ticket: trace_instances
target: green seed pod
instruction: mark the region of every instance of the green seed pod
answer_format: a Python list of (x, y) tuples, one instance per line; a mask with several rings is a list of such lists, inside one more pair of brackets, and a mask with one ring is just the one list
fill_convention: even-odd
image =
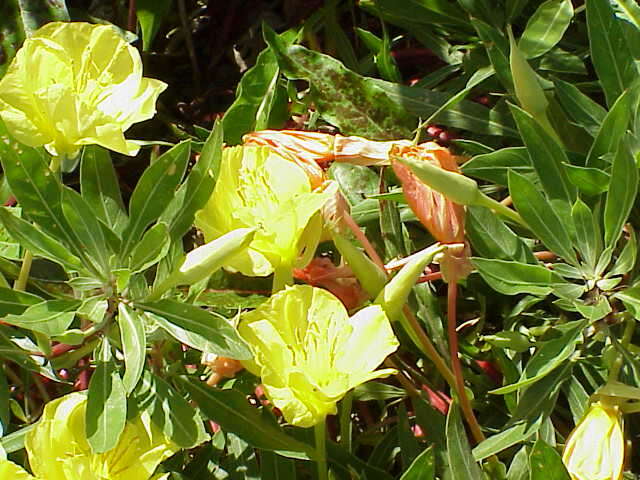
[(400, 270), (388, 283), (378, 295), (374, 303), (381, 305), (390, 319), (395, 320), (399, 319), (403, 307), (407, 301), (410, 292), (427, 265), (432, 262), (436, 255), (446, 249), (446, 246), (437, 243), (411, 256), (409, 261)]
[(363, 288), (371, 298), (375, 298), (384, 287), (387, 281), (387, 275), (361, 250), (355, 246), (347, 239), (337, 232), (332, 230), (331, 235), (333, 242), (340, 253), (352, 270)]
[(523, 54), (519, 49), (510, 28), (508, 31), (510, 46), (510, 66), (514, 83), (515, 92), (518, 102), (523, 109), (529, 113), (540, 122), (541, 117), (546, 118), (546, 112), (548, 105), (548, 101), (541, 86), (538, 81), (536, 73), (531, 67)]
[(395, 156), (393, 160), (407, 165), (418, 178), (428, 186), (444, 195), (452, 202), (467, 206), (481, 204), (481, 193), (476, 182), (472, 179), (460, 174), (449, 171), (432, 164), (427, 161), (419, 161), (409, 158), (399, 157)]
[(153, 289), (146, 301), (158, 300), (164, 292), (173, 287), (179, 285), (193, 284), (205, 278), (221, 268), (223, 264), (235, 255), (247, 248), (253, 239), (256, 229), (244, 228), (238, 228), (216, 239), (189, 252), (181, 266)]

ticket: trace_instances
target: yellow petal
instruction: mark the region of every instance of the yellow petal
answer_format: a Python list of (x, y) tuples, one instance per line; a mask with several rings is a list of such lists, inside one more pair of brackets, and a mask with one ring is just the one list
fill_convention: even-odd
[(35, 478), (19, 466), (5, 459), (0, 459), (0, 479), (23, 480), (35, 480)]
[(134, 155), (140, 149), (135, 143), (125, 140), (123, 133), (134, 123), (151, 118), (155, 113), (155, 104), (158, 96), (167, 86), (161, 81), (142, 78), (142, 63), (138, 51), (126, 42), (116, 30), (109, 26), (84, 23), (52, 22), (39, 29), (26, 41), (0, 82), (0, 114), (10, 133), (20, 141), (31, 146), (43, 145), (53, 155), (75, 155), (83, 145), (98, 144), (128, 155)]
[[(196, 216), (196, 225), (203, 231), (206, 240), (210, 241), (237, 228), (259, 227), (247, 251), (228, 261), (224, 268), (251, 276), (267, 276), (280, 265), (293, 265), (303, 251), (310, 251), (322, 233), (316, 221), (312, 230), (306, 230), (311, 220), (330, 197), (330, 192), (312, 192), (308, 178), (301, 168), (266, 147), (233, 147), (224, 150), (220, 174), (214, 191), (206, 206)], [(304, 243), (299, 242), (305, 233)]]
[(296, 426), (309, 427), (323, 421), (326, 416), (336, 412), (336, 404), (350, 389), (367, 380), (391, 374), (392, 370), (375, 370), (385, 357), (396, 349), (398, 345), (385, 314), (379, 306), (368, 307), (350, 319), (343, 303), (326, 290), (305, 285), (297, 285), (278, 292), (254, 311), (243, 314), (238, 330), (254, 354), (253, 361), (246, 366), (255, 374), (260, 375), (267, 395), (276, 407), (280, 409), (288, 422)]

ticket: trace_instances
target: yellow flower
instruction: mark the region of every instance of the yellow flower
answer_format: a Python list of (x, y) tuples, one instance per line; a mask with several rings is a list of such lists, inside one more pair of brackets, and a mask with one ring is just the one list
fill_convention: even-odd
[(151, 118), (155, 113), (155, 104), (158, 96), (167, 86), (164, 82), (142, 77), (142, 63), (138, 51), (127, 43), (112, 26), (83, 23), (52, 22), (39, 29), (26, 40), (0, 82), (0, 116), (11, 134), (19, 141), (30, 146), (44, 146), (53, 155), (75, 155), (82, 145), (96, 144), (127, 155), (135, 155), (140, 148), (135, 142), (126, 140), (123, 133), (134, 123)]
[(239, 327), (239, 333), (248, 344), (254, 355), (253, 360), (242, 362), (249, 371), (261, 377), (267, 395), (276, 407), (280, 409), (288, 422), (299, 427), (310, 427), (322, 422), (327, 414), (336, 414), (336, 403), (351, 389), (367, 381), (394, 373), (393, 369), (375, 370), (386, 357), (397, 349), (398, 343), (388, 319), (380, 306), (375, 305), (364, 308), (350, 318), (342, 302), (326, 290), (304, 285), (295, 285), (273, 295), (270, 300), (253, 311), (243, 315)]
[(570, 475), (572, 480), (622, 480), (624, 450), (624, 437), (621, 422), (621, 416), (617, 407), (600, 402), (592, 403), (584, 417), (567, 439), (562, 459)]
[[(331, 191), (320, 192), (312, 191), (309, 179), (301, 168), (267, 147), (232, 147), (224, 150), (219, 178), (213, 193), (207, 204), (196, 216), (196, 226), (202, 230), (207, 243), (238, 228), (258, 228), (247, 250), (235, 256), (224, 264), (224, 268), (250, 276), (267, 276), (280, 267), (290, 270), (293, 266), (304, 267), (314, 252), (322, 232), (322, 226), (319, 211), (331, 196)], [(303, 251), (307, 254), (302, 264), (298, 260)]]
[[(85, 435), (86, 394), (82, 393), (73, 393), (47, 403), (41, 418), (34, 429), (27, 433), (25, 444), (33, 477), (18, 466), (6, 460), (0, 460), (0, 478), (12, 478), (18, 480), (131, 480), (149, 480), (160, 463), (178, 450), (177, 446), (171, 442), (152, 424), (148, 414), (144, 413), (127, 423), (116, 447), (106, 453), (96, 454), (92, 452)], [(166, 475), (152, 477), (159, 480)]]

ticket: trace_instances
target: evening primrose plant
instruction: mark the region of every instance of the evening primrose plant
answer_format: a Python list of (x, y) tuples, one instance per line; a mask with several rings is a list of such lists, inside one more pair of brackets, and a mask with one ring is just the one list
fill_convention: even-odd
[(74, 2), (23, 0), (0, 2), (0, 370), (0, 478), (194, 480), (216, 478), (375, 480), (620, 480), (638, 475), (640, 388), (640, 277), (638, 267), (640, 128), (640, 8), (628, 0), (486, 0), (444, 1), (264, 2), (246, 18), (216, 2), (148, 1)]

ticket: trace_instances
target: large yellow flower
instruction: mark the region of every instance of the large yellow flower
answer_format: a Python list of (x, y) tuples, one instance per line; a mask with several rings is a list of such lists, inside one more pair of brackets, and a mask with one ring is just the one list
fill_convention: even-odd
[[(233, 147), (224, 149), (220, 173), (214, 192), (206, 205), (196, 216), (196, 226), (202, 230), (207, 242), (239, 228), (258, 228), (247, 251), (237, 255), (225, 263), (224, 267), (249, 276), (266, 276), (278, 269), (290, 270), (295, 266), (304, 267), (314, 252), (322, 232), (322, 226), (319, 211), (332, 195), (331, 191), (320, 192), (313, 190), (306, 174), (299, 166), (266, 147)], [(302, 264), (297, 260), (303, 251), (308, 254)]]
[(155, 104), (158, 96), (167, 86), (164, 82), (142, 77), (142, 63), (138, 51), (127, 43), (112, 26), (83, 23), (53, 22), (42, 27), (26, 40), (0, 82), (0, 116), (13, 136), (19, 141), (30, 146), (44, 146), (53, 155), (75, 155), (82, 145), (96, 144), (127, 155), (135, 155), (140, 148), (135, 142), (126, 140), (123, 133), (134, 123), (151, 118), (155, 113)]
[[(27, 434), (25, 445), (34, 477), (30, 475), (20, 467), (6, 460), (0, 459), (0, 479), (11, 478), (17, 480), (149, 480), (160, 463), (178, 450), (177, 446), (170, 441), (152, 424), (148, 414), (144, 413), (127, 423), (116, 446), (110, 451), (99, 454), (93, 453), (85, 435), (85, 416), (87, 400), (85, 393), (73, 393), (47, 403), (41, 418), (34, 429)], [(155, 480), (166, 479), (166, 475), (154, 476)]]
[(327, 415), (336, 413), (336, 403), (351, 389), (362, 383), (394, 373), (393, 369), (375, 370), (386, 357), (397, 349), (399, 345), (387, 317), (381, 307), (377, 305), (366, 307), (350, 318), (342, 302), (326, 290), (304, 285), (295, 285), (274, 295), (255, 310), (243, 315), (239, 327), (239, 332), (254, 354), (253, 360), (242, 362), (248, 370), (261, 377), (267, 395), (289, 423), (302, 427), (311, 427), (323, 421)]
[(572, 480), (621, 480), (624, 460), (624, 436), (621, 424), (621, 416), (617, 407), (600, 402), (592, 403), (584, 417), (567, 439), (563, 455), (563, 461), (570, 475)]

